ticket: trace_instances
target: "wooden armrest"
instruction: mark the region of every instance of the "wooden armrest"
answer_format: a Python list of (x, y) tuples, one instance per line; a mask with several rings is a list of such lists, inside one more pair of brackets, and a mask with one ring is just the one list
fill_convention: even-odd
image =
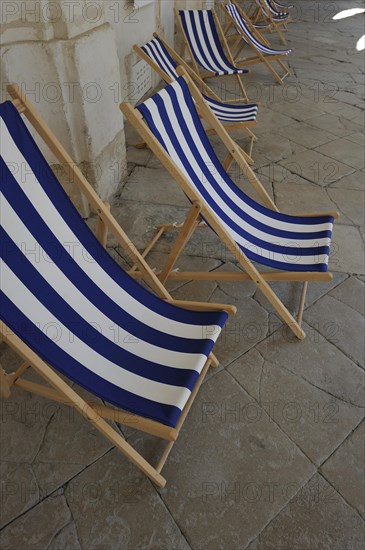
[(166, 301), (174, 305), (181, 307), (185, 309), (189, 309), (195, 311), (224, 311), (231, 315), (235, 315), (237, 311), (236, 307), (232, 305), (212, 303), (180, 300), (170, 299)]

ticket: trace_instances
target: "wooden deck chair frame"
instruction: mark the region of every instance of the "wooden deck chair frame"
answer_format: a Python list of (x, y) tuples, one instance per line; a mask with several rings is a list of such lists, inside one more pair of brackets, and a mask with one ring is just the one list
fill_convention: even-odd
[[(214, 231), (218, 235), (244, 271), (240, 273), (224, 272), (187, 272), (173, 271), (174, 266), (191, 236), (198, 227), (207, 227), (200, 218), (191, 218), (190, 212), (182, 224), (167, 224), (158, 226), (158, 233), (143, 254), (145, 258), (165, 231), (178, 230), (178, 235), (164, 266), (161, 271), (156, 273), (163, 284), (168, 280), (191, 280), (254, 281), (281, 318), (299, 339), (303, 339), (306, 335), (301, 327), (302, 316), (304, 308), (308, 282), (313, 281), (332, 281), (332, 274), (328, 272), (310, 272), (284, 271), (260, 272), (223, 227), (219, 220), (211, 210), (202, 204), (200, 214)], [(196, 102), (200, 104), (200, 111), (204, 119), (214, 127), (227, 149), (244, 173), (265, 205), (275, 211), (279, 210), (242, 155), (240, 150), (221, 124), (206, 105), (199, 91), (183, 67), (178, 67), (178, 73), (184, 77)], [(133, 108), (129, 103), (125, 102), (120, 107), (123, 113), (146, 142), (150, 148), (176, 181), (192, 203), (200, 200), (199, 196), (185, 176), (172, 160), (168, 154), (152, 133), (138, 110)], [(303, 282), (303, 286), (296, 320), (269, 285), (268, 281), (284, 281)], [(314, 216), (332, 215), (336, 220), (339, 216), (338, 212), (315, 213)], [(314, 215), (306, 213), (296, 215), (305, 217)], [(136, 277), (141, 275), (136, 271)]]
[[(194, 71), (203, 81), (208, 78), (213, 78), (217, 76), (216, 74), (208, 71), (202, 71), (194, 56), (188, 40), (187, 39), (183, 25), (179, 15), (179, 11), (176, 7), (174, 10), (176, 19), (178, 26), (181, 31), (183, 39), (183, 46), (181, 56), (182, 58), (186, 48), (188, 50), (190, 59), (194, 67)], [(214, 9), (211, 10), (217, 28), (219, 37), (220, 37), (223, 49), (226, 53), (228, 59), (232, 65), (236, 66), (235, 62), (225, 36), (222, 29), (220, 22)], [(237, 75), (222, 75), (227, 77), (232, 76), (236, 76), (239, 88), (241, 91), (243, 99), (248, 103), (249, 100), (240, 75), (236, 74)], [(242, 98), (236, 98), (238, 99), (226, 100), (226, 103), (231, 103), (242, 102)]]
[[(284, 80), (290, 73), (290, 69), (281, 61), (288, 56), (284, 54), (272, 55), (267, 56), (260, 52), (248, 36), (244, 36), (240, 28), (236, 22), (226, 10), (222, 4), (221, 8), (228, 19), (235, 27), (239, 35), (233, 48), (236, 48), (241, 41), (241, 46), (235, 54), (235, 63), (240, 67), (249, 66), (253, 64), (264, 63), (264, 64), (272, 74), (278, 83), (282, 85)], [(253, 35), (261, 41), (261, 36), (255, 28), (247, 16), (239, 6), (235, 4), (240, 13)], [(246, 40), (249, 46), (255, 51), (256, 55), (255, 57), (248, 58), (241, 60), (236, 59), (246, 44)], [(270, 63), (272, 61), (277, 62), (280, 67), (284, 72), (283, 76), (280, 76)]]
[(283, 29), (286, 32), (288, 29), (287, 25), (292, 21), (290, 14), (288, 18), (282, 21), (275, 21), (273, 15), (266, 6), (259, 0), (260, 8), (254, 1), (251, 6), (254, 8), (250, 17), (251, 20), (254, 24), (262, 22), (264, 23), (268, 23), (270, 32), (276, 32), (278, 35), (282, 44), (287, 45), (286, 39), (283, 33)]
[[(223, 31), (226, 36), (228, 36), (227, 40), (229, 44), (229, 39), (235, 40), (231, 46), (230, 45), (231, 52), (235, 62), (245, 46), (250, 46), (243, 39), (242, 41), (242, 36), (238, 29), (234, 21), (225, 8), (223, 4), (221, 4), (221, 9), (222, 9), (224, 18), (228, 20), (225, 27)], [(261, 29), (260, 30), (255, 27), (246, 12), (233, 0), (229, 0), (230, 4), (234, 4), (244, 18), (252, 33), (258, 41), (262, 42), (266, 47), (271, 47), (271, 45), (267, 38), (262, 34), (265, 31)], [(228, 33), (232, 27), (234, 30), (234, 34), (228, 35)]]
[[(232, 20), (232, 18), (228, 18), (228, 13), (222, 4), (221, 5), (224, 9), (224, 18), (228, 20), (223, 30), (225, 37), (226, 35), (228, 45), (231, 39), (233, 41), (233, 45), (229, 46), (234, 59), (235, 60), (244, 47), (245, 44)], [(249, 17), (245, 11), (233, 0), (229, 0), (230, 3), (235, 5), (241, 12), (245, 16), (245, 20), (247, 21), (254, 36), (266, 46), (271, 47), (269, 40), (262, 33), (270, 31), (269, 27), (261, 29), (256, 28), (252, 23)], [(234, 33), (228, 34), (231, 29), (234, 29)], [(239, 46), (239, 49), (236, 56), (235, 51)], [(228, 0), (226, 0), (226, 4)]]
[[(82, 415), (120, 451), (159, 487), (163, 487), (167, 481), (161, 475), (162, 468), (165, 463), (206, 374), (210, 366), (218, 367), (218, 362), (213, 352), (209, 356), (174, 429), (161, 423), (116, 408), (86, 401), (75, 391), (44, 361), (2, 322), (0, 322), (0, 341), (7, 343), (24, 361), (15, 372), (8, 374), (0, 367), (0, 392), (2, 397), (8, 398), (13, 385), (33, 393), (73, 407)], [(96, 234), (101, 243), (105, 248), (108, 230), (114, 235), (120, 245), (128, 254), (137, 267), (141, 276), (162, 299), (184, 308), (199, 311), (221, 310), (233, 315), (236, 310), (235, 306), (174, 300), (137, 250), (132, 244), (112, 214), (108, 205), (102, 201), (63, 147), (20, 90), (17, 85), (9, 85), (7, 89), (18, 112), (23, 114), (63, 166), (72, 176), (72, 180), (97, 214), (98, 222)], [(113, 421), (142, 431), (168, 441), (155, 467), (142, 457), (106, 420)], [(39, 384), (21, 378), (29, 367), (33, 368), (48, 385)], [(198, 202), (194, 205), (195, 211), (200, 211), (200, 206)]]
[(260, 16), (260, 12), (258, 7), (257, 13), (257, 17), (254, 19), (256, 24), (261, 20), (268, 23), (270, 28), (271, 32), (276, 32), (279, 37), (280, 41), (283, 45), (287, 45), (287, 41), (283, 33), (287, 31), (287, 25), (290, 21), (290, 17), (284, 21), (275, 21), (273, 16), (266, 5), (264, 5), (260, 0), (261, 18)]
[[(202, 93), (217, 101), (224, 103), (219, 97), (204, 81), (177, 53), (173, 48), (171, 48), (165, 40), (155, 32), (152, 37), (159, 39), (178, 66), (183, 66), (193, 80), (201, 87)], [(242, 130), (246, 136), (250, 139), (249, 149), (247, 153), (242, 149), (242, 152), (249, 164), (253, 164), (252, 154), (253, 144), (258, 141), (255, 135), (249, 128), (256, 125), (256, 122), (248, 121), (249, 122), (227, 123), (224, 126), (228, 132), (233, 131)], [(133, 48), (135, 52), (154, 69), (167, 84), (173, 83), (173, 79), (156, 64), (153, 61), (139, 45), (134, 45)], [(213, 135), (217, 133), (214, 128), (207, 128), (206, 131), (207, 135)], [(146, 144), (138, 144), (137, 148), (142, 148)]]

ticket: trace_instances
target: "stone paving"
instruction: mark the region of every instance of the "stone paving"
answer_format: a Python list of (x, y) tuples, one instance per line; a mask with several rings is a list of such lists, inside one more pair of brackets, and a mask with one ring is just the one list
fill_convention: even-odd
[[(318, 549), (359, 550), (364, 548), (364, 257), (363, 253), (364, 219), (363, 55), (354, 48), (364, 29), (364, 14), (333, 21), (332, 16), (343, 9), (363, 6), (360, 2), (295, 2), (296, 21), (289, 26), (288, 43), (295, 49), (290, 58), (292, 74), (280, 88), (262, 67), (254, 67), (245, 82), (251, 99), (261, 101), (256, 134), (260, 138), (254, 149), (255, 169), (281, 210), (291, 212), (337, 209), (342, 215), (335, 227), (331, 266), (335, 279), (329, 284), (311, 284), (303, 320), (307, 337), (302, 343), (291, 338), (254, 284), (191, 282), (167, 285), (175, 297), (237, 304), (238, 313), (226, 328), (215, 350), (222, 366), (208, 375), (163, 472), (169, 482), (164, 490), (157, 489), (87, 423), (67, 408), (18, 390), (2, 406), (2, 503), (0, 545), (2, 549), (94, 550), (187, 549), (313, 550)], [(133, 242), (142, 249), (153, 234), (156, 223), (182, 220), (188, 206), (183, 194), (149, 151), (133, 148), (138, 136), (127, 126), (129, 177), (112, 210)], [(238, 269), (216, 238), (204, 230), (192, 239), (178, 265), (183, 269)], [(159, 448), (155, 440), (132, 430), (123, 431), (126, 438), (148, 456)], [(300, 286), (284, 283), (272, 286), (294, 311), (298, 304)], [(149, 257), (151, 266), (161, 266), (173, 239), (169, 234)], [(11, 371), (19, 362), (3, 345), (0, 360)], [(123, 266), (126, 260), (111, 238), (109, 250)], [(251, 192), (234, 166), (231, 171), (244, 190)], [(224, 154), (220, 143), (212, 139), (218, 154)], [(245, 139), (238, 133), (234, 137), (245, 147)], [(235, 92), (227, 83), (226, 94)], [(280, 45), (273, 34), (271, 43)]]

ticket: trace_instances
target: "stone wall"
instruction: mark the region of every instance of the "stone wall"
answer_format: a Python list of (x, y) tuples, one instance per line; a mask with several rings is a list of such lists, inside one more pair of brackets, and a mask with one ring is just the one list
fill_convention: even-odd
[[(120, 2), (116, 10), (114, 0), (106, 0), (106, 16), (110, 24), (114, 28), (116, 36), (118, 56), (120, 65), (121, 85), (120, 97), (122, 101), (126, 100), (134, 104), (136, 99), (135, 92), (135, 88), (131, 72), (134, 65), (139, 61), (139, 57), (134, 52), (132, 48), (134, 44), (142, 45), (153, 38), (152, 36), (155, 31), (163, 35), (170, 44), (173, 44), (174, 38), (174, 4), (173, 0), (155, 0), (140, 7), (135, 7), (133, 1), (125, 1)], [(159, 78), (157, 74), (152, 71), (152, 86), (153, 88), (159, 83)]]
[[(154, 31), (161, 33), (170, 44), (174, 46), (174, 7), (195, 9), (211, 6), (213, 0), (11, 0), (0, 0), (1, 37), (0, 54), (0, 66), (2, 84), (1, 101), (6, 99), (6, 84), (12, 82), (17, 83), (36, 106), (40, 113), (104, 200), (109, 200), (118, 189), (125, 175), (126, 157), (123, 118), (118, 108), (120, 102), (126, 100), (134, 102), (131, 69), (138, 59), (132, 49), (133, 43), (142, 44), (151, 39)], [(48, 161), (53, 164), (57, 162), (41, 141), (41, 147)], [(152, 73), (152, 88), (159, 84), (159, 76)], [(84, 204), (77, 200), (84, 214), (88, 214)]]
[[(6, 83), (15, 82), (23, 89), (77, 164), (81, 166), (89, 179), (103, 199), (108, 199), (116, 192), (124, 175), (126, 161), (123, 117), (119, 113), (117, 100), (113, 91), (120, 86), (120, 70), (116, 47), (115, 31), (105, 19), (105, 2), (82, 0), (68, 2), (63, 0), (39, 1), (2, 0), (0, 8), (2, 29), (0, 56), (2, 83), (2, 101), (6, 99)], [(55, 160), (51, 153), (40, 144), (47, 158), (52, 164)]]

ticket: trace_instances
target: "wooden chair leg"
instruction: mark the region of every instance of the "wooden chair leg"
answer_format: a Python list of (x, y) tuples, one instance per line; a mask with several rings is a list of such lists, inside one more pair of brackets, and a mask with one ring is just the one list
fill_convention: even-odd
[[(99, 217), (98, 218), (96, 233), (96, 236), (99, 241), (104, 248), (106, 248), (107, 241), (108, 229), (103, 220)], [(108, 202), (104, 202), (105, 205), (110, 212), (110, 205)]]
[(190, 238), (194, 230), (202, 208), (202, 204), (195, 200), (183, 225), (166, 262), (158, 277), (163, 284), (165, 283), (172, 269), (182, 252), (186, 244)]
[(243, 129), (245, 134), (250, 138), (250, 141), (248, 155), (250, 159), (251, 157), (252, 163), (254, 163), (252, 156), (253, 146), (256, 141), (257, 143), (257, 138), (256, 136), (249, 128), (245, 127)]
[(248, 101), (248, 97), (245, 88), (241, 79), (240, 75), (236, 74), (238, 80), (239, 86), (241, 90), (243, 98), (247, 103)]
[(290, 69), (287, 67), (286, 66), (280, 59), (277, 59), (277, 61), (279, 65), (283, 70), (285, 72), (285, 76), (289, 74), (290, 74)]
[(302, 321), (303, 313), (305, 305), (305, 301), (308, 287), (308, 281), (303, 282), (303, 283), (300, 301), (299, 306), (297, 320), (300, 327), (302, 323)]
[(2, 398), (9, 398), (10, 394), (10, 385), (8, 380), (8, 376), (3, 369), (0, 363), (0, 394)]
[[(240, 150), (241, 153), (245, 159), (250, 165), (254, 164), (254, 162), (251, 156), (253, 143), (252, 139), (251, 137), (250, 148), (250, 154), (246, 153), (241, 147)], [(228, 171), (231, 166), (234, 159), (230, 152), (228, 153), (223, 162), (223, 166), (226, 171)]]
[(269, 70), (273, 75), (278, 83), (281, 85), (283, 85), (283, 80), (280, 76), (275, 70), (269, 62), (264, 57), (264, 61)]
[(232, 155), (230, 154), (232, 153), (228, 153), (223, 162), (223, 166), (225, 171), (227, 172), (230, 168), (234, 160)]
[(281, 30), (278, 25), (275, 25), (275, 29), (279, 37), (282, 44), (286, 46), (287, 44), (286, 38)]
[[(209, 357), (201, 372), (197, 381), (193, 389), (185, 407), (181, 414), (176, 427), (179, 432), (182, 426), (198, 392), (209, 368), (212, 364), (213, 360), (211, 355)], [(160, 473), (171, 451), (175, 441), (170, 441), (172, 442), (168, 442), (156, 467), (156, 471)]]
[[(157, 242), (162, 236), (166, 229), (165, 225), (160, 227), (159, 226), (158, 231), (155, 236), (145, 249), (141, 255), (145, 259), (149, 253), (153, 248)], [(139, 265), (135, 264), (134, 264), (128, 273), (129, 275), (133, 276), (133, 273), (137, 271)]]
[(255, 143), (254, 137), (252, 136), (250, 141), (249, 150), (249, 155), (251, 159), (252, 157), (253, 144)]

